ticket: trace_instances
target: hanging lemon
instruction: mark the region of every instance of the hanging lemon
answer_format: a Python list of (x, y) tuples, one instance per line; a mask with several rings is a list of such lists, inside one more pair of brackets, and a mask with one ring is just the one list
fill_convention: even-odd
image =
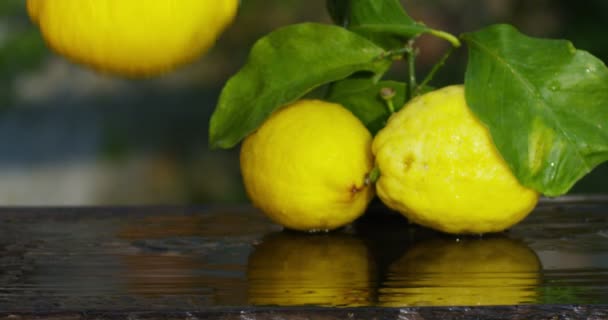
[(73, 61), (93, 68), (100, 71), (131, 77), (139, 77), (152, 76), (165, 73), (194, 60), (207, 51), (215, 42), (220, 33), (232, 22), (238, 7), (238, 0), (145, 0), (27, 0), (27, 6), (29, 14), (33, 22), (37, 23), (44, 38), (50, 48)]

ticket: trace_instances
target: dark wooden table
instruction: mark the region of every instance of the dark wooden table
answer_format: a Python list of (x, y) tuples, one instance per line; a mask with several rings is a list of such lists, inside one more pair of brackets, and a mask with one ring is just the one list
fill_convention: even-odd
[(372, 319), (608, 319), (608, 200), (603, 196), (571, 196), (542, 202), (533, 214), (522, 223), (505, 233), (480, 237), (460, 237), (445, 235), (411, 225), (399, 216), (378, 205), (353, 225), (328, 235), (311, 235), (283, 231), (249, 206), (140, 207), (0, 208), (0, 319), (25, 319)]

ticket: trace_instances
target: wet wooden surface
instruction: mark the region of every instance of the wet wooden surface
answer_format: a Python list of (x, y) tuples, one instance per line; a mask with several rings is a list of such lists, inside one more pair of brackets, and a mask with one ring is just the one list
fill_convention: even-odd
[(223, 308), (212, 310), (182, 312), (134, 312), (99, 312), (73, 312), (51, 313), (47, 312), (29, 313), (8, 313), (0, 314), (0, 320), (33, 320), (37, 319), (60, 320), (150, 320), (201, 320), (205, 319), (222, 320), (333, 320), (341, 319), (364, 320), (412, 320), (459, 319), (500, 320), (504, 319), (525, 320), (568, 320), (572, 319), (601, 320), (608, 318), (608, 306), (576, 306), (548, 305), (546, 306), (507, 306), (485, 307), (430, 307), (408, 308), (292, 308)]
[(533, 319), (608, 319), (608, 202), (604, 196), (578, 197), (545, 200), (527, 220), (506, 233), (481, 237), (461, 237), (444, 235), (408, 224), (404, 219), (379, 207), (372, 207), (369, 214), (351, 226), (328, 235), (313, 235), (285, 232), (248, 206), (180, 207), (0, 208), (0, 320), (43, 319), (245, 319)]

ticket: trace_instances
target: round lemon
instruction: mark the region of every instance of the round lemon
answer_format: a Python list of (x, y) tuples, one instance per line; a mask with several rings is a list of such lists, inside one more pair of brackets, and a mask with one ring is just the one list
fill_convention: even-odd
[(194, 60), (211, 47), (220, 33), (233, 21), (238, 5), (238, 0), (225, 0), (219, 1), (203, 0), (27, 0), (27, 8), (32, 21), (38, 24), (44, 39), (53, 50), (76, 62), (90, 66), (97, 70), (131, 77), (150, 76), (164, 73)]
[(373, 300), (374, 286), (373, 275), (374, 265), (367, 248), (361, 240), (345, 234), (320, 234), (315, 235), (288, 233), (284, 232), (267, 235), (249, 257), (247, 268), (248, 290), (249, 303), (255, 305), (294, 306), (308, 305), (352, 307), (369, 305)]
[(540, 282), (540, 274), (541, 264), (535, 252), (519, 241), (503, 237), (480, 239), (464, 239), (458, 242), (444, 239), (435, 239), (414, 245), (398, 260), (389, 267), (389, 275), (380, 292), (379, 301), (382, 306), (398, 307), (411, 306), (464, 306), (487, 305), (516, 305), (526, 303), (535, 303), (537, 299), (537, 287)]
[(305, 231), (331, 230), (348, 224), (361, 215), (365, 210), (374, 193), (373, 188), (366, 183), (366, 175), (373, 169), (373, 158), (371, 152), (372, 136), (361, 122), (349, 111), (340, 105), (317, 100), (301, 100), (277, 110), (262, 124), (260, 128), (245, 139), (241, 147), (240, 162), (244, 185), (248, 195), (254, 205), (262, 210), (268, 217), (287, 228)]
[(538, 201), (538, 192), (521, 185), (498, 152), (486, 127), (475, 117), (466, 104), (463, 86), (451, 86), (419, 96), (408, 103), (398, 112), (392, 115), (387, 124), (374, 139), (372, 148), (381, 175), (376, 185), (378, 195), (387, 206), (400, 212), (413, 222), (448, 233), (482, 233), (503, 231), (519, 222), (532, 211)]

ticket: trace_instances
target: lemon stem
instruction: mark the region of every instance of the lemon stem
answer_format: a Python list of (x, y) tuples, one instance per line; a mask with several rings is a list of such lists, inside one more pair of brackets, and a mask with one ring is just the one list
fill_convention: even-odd
[(433, 67), (429, 73), (425, 78), (416, 88), (414, 92), (414, 95), (418, 95), (424, 88), (433, 79), (435, 75), (445, 64), (447, 60), (451, 55), (455, 49), (454, 47), (451, 47)]
[(366, 179), (365, 180), (365, 185), (368, 186), (374, 184), (380, 178), (381, 174), (381, 173), (378, 167), (376, 165), (367, 175)]
[(389, 111), (391, 114), (395, 112), (394, 104), (392, 98), (391, 100), (387, 100), (386, 103), (387, 103), (387, 107)]
[(414, 43), (415, 39), (411, 39), (407, 44), (405, 48), (405, 51), (407, 55), (409, 77), (408, 78), (409, 82), (407, 90), (408, 94), (406, 100), (409, 101), (413, 96), (415, 88), (417, 88), (416, 71), (415, 61), (417, 53), (417, 49), (414, 47)]
[(455, 36), (449, 33), (443, 31), (432, 29), (427, 32), (432, 35), (450, 42), (453, 48), (458, 48), (462, 45), (461, 44), (460, 40)]

